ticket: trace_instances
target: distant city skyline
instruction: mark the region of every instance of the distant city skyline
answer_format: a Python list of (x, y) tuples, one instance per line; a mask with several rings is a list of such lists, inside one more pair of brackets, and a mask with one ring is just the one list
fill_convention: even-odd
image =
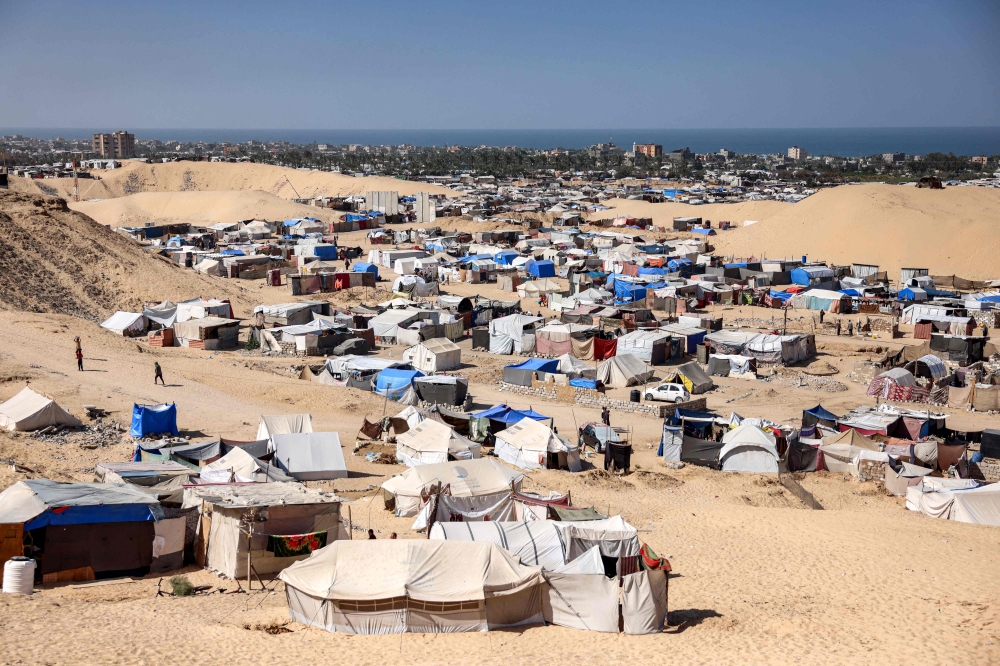
[(138, 131), (145, 127), (411, 130), (653, 128), (875, 128), (1000, 126), (1000, 2), (982, 0), (954, 3), (926, 2), (762, 3), (717, 2), (706, 5), (640, 2), (617, 5), (590, 1), (533, 3), (371, 2), (359, 5), (313, 2), (279, 5), (251, 0), (242, 2), (86, 3), (57, 0), (43, 3), (6, 3), (0, 29), (5, 64), (0, 73), (0, 123), (9, 127), (92, 127)]

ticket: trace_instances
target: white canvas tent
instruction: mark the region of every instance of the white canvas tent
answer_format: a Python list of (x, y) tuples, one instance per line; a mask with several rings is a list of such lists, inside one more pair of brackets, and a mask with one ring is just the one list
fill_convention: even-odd
[(427, 493), (434, 485), (450, 486), (450, 494), (454, 497), (475, 497), (520, 491), (523, 474), (509, 469), (495, 460), (482, 458), (476, 459), (415, 466), (400, 475), (394, 476), (382, 484), (383, 494), (388, 508), (394, 506), (396, 515), (402, 517), (414, 517), (420, 508), (421, 492)]
[(20, 392), (4, 403), (0, 404), (0, 427), (13, 431), (33, 431), (55, 425), (59, 425), (75, 427), (81, 426), (82, 422), (58, 405), (54, 400), (36, 392), (29, 387), (25, 387)]
[(724, 434), (722, 448), (719, 455), (723, 471), (766, 474), (771, 473), (777, 474), (779, 457), (774, 436), (753, 424), (746, 423)]
[(1000, 526), (1000, 484), (994, 484), (978, 487), (976, 481), (968, 479), (935, 478), (924, 476), (919, 484), (908, 487), (906, 491), (906, 507), (911, 510), (920, 512), (927, 516), (976, 524)]
[[(495, 454), (498, 458), (523, 469), (529, 470), (549, 468), (551, 462), (553, 468), (566, 469), (574, 473), (581, 470), (579, 448), (553, 432), (551, 428), (531, 418), (526, 417), (520, 421), (496, 434)], [(554, 460), (550, 460), (550, 454), (554, 454)]]
[[(497, 354), (504, 354), (519, 353), (533, 349), (534, 341), (534, 334), (524, 335), (524, 327), (534, 325), (543, 318), (522, 314), (513, 314), (508, 316), (491, 320), (489, 324), (490, 344), (490, 353)], [(530, 349), (525, 349), (526, 342), (530, 345)], [(526, 341), (525, 337), (531, 337), (530, 341)]]
[(200, 468), (199, 475), (203, 483), (264, 483), (270, 481), (292, 481), (293, 477), (287, 476), (277, 466), (262, 462), (241, 448), (235, 446), (231, 451), (217, 460), (205, 466)]
[(432, 372), (445, 371), (459, 368), (461, 364), (461, 349), (453, 342), (445, 338), (434, 338), (417, 344), (408, 348), (403, 352), (402, 360), (412, 364), (414, 368), (426, 372)]
[(273, 434), (312, 433), (313, 429), (310, 414), (291, 414), (287, 415), (279, 415), (261, 416), (256, 437), (257, 440), (269, 439)]
[(146, 325), (146, 321), (143, 313), (135, 313), (118, 311), (108, 319), (101, 323), (101, 327), (111, 331), (119, 335), (128, 336), (140, 335), (145, 331)]
[(271, 435), (271, 448), (274, 452), (274, 462), (285, 472), (300, 481), (328, 480), (349, 477), (338, 432), (322, 432), (320, 433), (291, 433)]
[(571, 378), (581, 378), (592, 379), (596, 377), (597, 370), (578, 359), (570, 353), (566, 353), (558, 358), (559, 364), (558, 369), (559, 373), (564, 374)]
[(607, 386), (614, 387), (625, 387), (641, 383), (652, 377), (654, 371), (650, 366), (633, 354), (621, 354), (609, 358), (597, 367), (596, 378)]
[(539, 569), (520, 564), (515, 557), (491, 543), (409, 540), (365, 540), (336, 542), (316, 552), (307, 560), (289, 567), (279, 576), (285, 583), (291, 620), (335, 632), (366, 634), (473, 632), (542, 622), (543, 580)]
[(444, 463), (450, 460), (468, 460), (481, 458), (481, 446), (457, 433), (450, 427), (436, 420), (424, 419), (405, 432), (397, 435), (397, 459), (410, 466)]

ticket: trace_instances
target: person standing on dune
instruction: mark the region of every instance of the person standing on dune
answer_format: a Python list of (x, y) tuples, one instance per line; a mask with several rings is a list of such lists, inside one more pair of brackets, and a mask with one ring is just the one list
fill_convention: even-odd
[(165, 386), (165, 382), (163, 377), (162, 370), (158, 362), (154, 362), (154, 386), (159, 379), (160, 383)]

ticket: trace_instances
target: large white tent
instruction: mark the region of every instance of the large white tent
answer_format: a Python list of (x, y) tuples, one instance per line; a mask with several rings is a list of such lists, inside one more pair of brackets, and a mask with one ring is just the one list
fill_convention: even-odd
[(723, 437), (723, 446), (719, 455), (723, 471), (753, 473), (778, 473), (778, 465), (779, 455), (776, 448), (776, 440), (773, 435), (750, 423), (746, 423), (725, 433)]
[(633, 354), (621, 354), (609, 358), (597, 367), (596, 378), (607, 386), (614, 387), (625, 387), (641, 383), (653, 376), (653, 368)]
[(426, 493), (434, 486), (449, 486), (451, 496), (461, 498), (487, 496), (512, 491), (519, 492), (524, 475), (508, 468), (494, 459), (482, 458), (474, 460), (467, 460), (415, 466), (400, 475), (394, 476), (382, 484), (383, 493), (387, 506), (395, 506), (395, 515), (403, 517), (414, 517), (420, 509), (421, 493)]
[(426, 372), (434, 372), (451, 370), (459, 368), (461, 364), (461, 350), (457, 344), (445, 338), (435, 338), (418, 343), (404, 350), (402, 357), (403, 361), (410, 363), (416, 369)]
[(380, 540), (338, 541), (316, 552), (307, 560), (294, 564), (279, 575), (284, 582), (292, 621), (320, 627), (332, 632), (367, 634), (472, 632), (542, 622), (543, 579), (539, 569), (520, 564), (514, 556), (491, 543), (407, 539), (403, 540)]
[[(496, 434), (495, 453), (498, 458), (523, 469), (529, 470), (549, 468), (551, 463), (555, 463), (552, 467), (577, 472), (581, 470), (579, 448), (555, 433), (546, 425), (531, 418), (526, 417), (520, 421)], [(555, 454), (555, 460), (550, 460), (550, 454)]]
[(968, 523), (1000, 526), (1000, 484), (993, 484), (979, 487), (976, 481), (969, 479), (957, 479), (935, 478), (924, 476), (919, 484), (908, 487), (906, 491), (906, 508), (934, 518), (949, 519)]
[(289, 414), (287, 415), (261, 415), (256, 438), (260, 440), (268, 439), (275, 434), (306, 433), (313, 432), (311, 414)]
[(444, 463), (450, 460), (465, 460), (481, 458), (481, 445), (462, 436), (445, 424), (431, 419), (424, 419), (406, 431), (397, 435), (397, 459), (410, 466)]
[(117, 311), (114, 315), (101, 323), (101, 327), (111, 331), (119, 335), (128, 336), (140, 335), (145, 331), (146, 325), (146, 321), (143, 313), (134, 313), (121, 311)]
[(274, 452), (274, 462), (284, 471), (299, 481), (324, 480), (343, 478), (348, 478), (348, 473), (338, 432), (322, 432), (320, 433), (291, 433), (271, 435), (271, 447)]
[(74, 426), (81, 426), (82, 422), (58, 405), (54, 400), (36, 392), (29, 387), (25, 387), (16, 395), (0, 405), (0, 427), (13, 431), (32, 431), (55, 425)]
[(543, 318), (522, 314), (513, 314), (508, 316), (491, 320), (489, 324), (490, 343), (489, 348), (490, 353), (497, 354), (504, 354), (519, 353), (532, 350), (534, 346), (534, 333), (526, 335), (524, 331), (525, 327), (531, 327)]

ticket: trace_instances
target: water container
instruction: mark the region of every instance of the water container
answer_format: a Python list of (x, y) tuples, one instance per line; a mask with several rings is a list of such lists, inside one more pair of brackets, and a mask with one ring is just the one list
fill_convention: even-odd
[(6, 562), (4, 566), (2, 588), (3, 593), (32, 595), (36, 564), (33, 559), (21, 556), (15, 556)]
[(637, 389), (633, 389), (630, 393), (630, 401), (634, 403), (640, 402), (640, 398), (641, 392)]

